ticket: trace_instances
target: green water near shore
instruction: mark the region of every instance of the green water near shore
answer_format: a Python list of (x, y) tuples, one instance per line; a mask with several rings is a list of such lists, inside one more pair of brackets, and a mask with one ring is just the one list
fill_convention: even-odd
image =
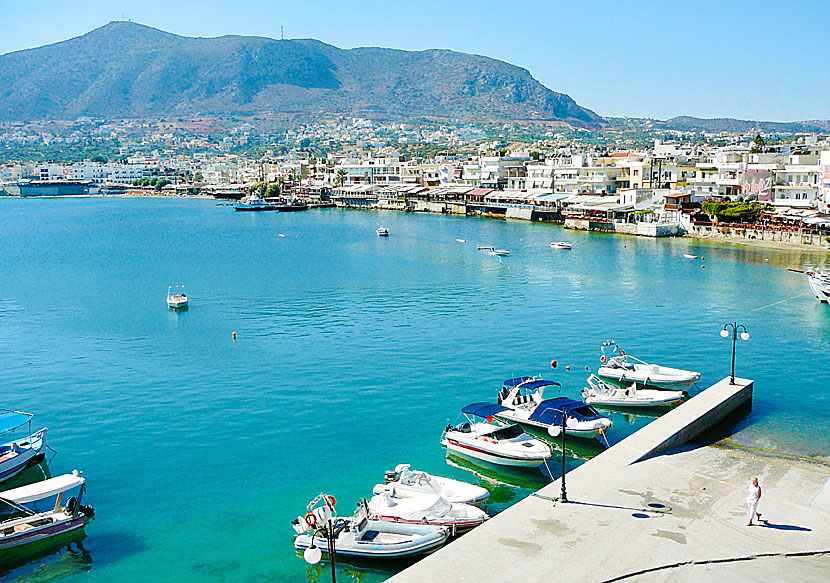
[[(503, 378), (540, 373), (563, 383), (563, 394), (577, 398), (589, 367), (597, 368), (600, 342), (612, 338), (639, 358), (702, 371), (701, 389), (729, 374), (731, 343), (717, 335), (725, 322), (745, 323), (753, 337), (738, 345), (737, 374), (756, 379), (753, 412), (739, 424), (733, 441), (742, 446), (830, 458), (827, 352), (830, 345), (830, 309), (808, 294), (805, 280), (784, 268), (827, 261), (822, 253), (717, 245), (681, 239), (657, 240), (569, 231), (549, 225), (429, 215), (328, 210), (299, 213), (237, 213), (210, 200), (120, 199), (0, 200), (0, 406), (33, 411), (58, 453), (48, 464), (55, 475), (79, 467), (89, 479), (87, 499), (98, 511), (84, 538), (6, 574), (2, 581), (236, 581), (329, 579), (328, 571), (309, 568), (293, 552), (290, 522), (319, 491), (331, 492), (346, 511), (397, 463), (484, 484), (494, 492), (490, 510), (496, 513), (547, 482), (542, 473), (502, 471), (448, 458), (438, 442), (443, 427), (469, 402), (493, 399)], [(163, 302), (168, 284), (185, 284), (193, 302), (186, 312), (170, 313)], [(634, 414), (614, 414), (609, 441), (618, 441), (651, 418)], [(370, 569), (342, 567), (339, 580), (378, 581), (388, 574)], [(572, 448), (571, 467), (599, 451), (598, 445)], [(497, 259), (475, 249), (480, 243), (506, 248), (511, 256)], [(573, 251), (550, 250), (550, 240), (571, 240)], [(391, 230), (388, 240), (374, 235), (380, 223)], [(683, 259), (683, 252), (706, 256), (704, 261)]]

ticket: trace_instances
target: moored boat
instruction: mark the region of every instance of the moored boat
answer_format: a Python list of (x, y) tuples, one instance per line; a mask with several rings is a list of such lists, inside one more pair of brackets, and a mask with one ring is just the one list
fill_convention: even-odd
[(810, 289), (819, 301), (823, 303), (830, 303), (830, 274), (828, 274), (816, 271), (817, 272), (807, 272), (808, 282)]
[(184, 309), (188, 307), (188, 298), (184, 290), (184, 286), (169, 286), (166, 301), (169, 308), (175, 310)]
[(385, 483), (376, 485), (373, 493), (389, 492), (392, 487), (391, 493), (398, 497), (406, 497), (427, 494), (439, 495), (450, 503), (462, 503), (476, 506), (485, 503), (491, 494), (486, 488), (458, 480), (434, 475), (418, 470), (412, 470), (410, 464), (398, 464), (393, 471), (386, 471), (385, 476)]
[(590, 439), (600, 437), (612, 424), (610, 419), (600, 414), (588, 404), (565, 397), (545, 398), (545, 388), (553, 386), (561, 386), (557, 382), (536, 377), (520, 377), (506, 380), (497, 397), (499, 410), (493, 414), (503, 422), (518, 423), (546, 430), (552, 425), (561, 425), (563, 412), (566, 417), (566, 428), (569, 435)]
[(488, 514), (479, 508), (468, 504), (458, 503), (450, 503), (439, 495), (426, 493), (405, 497), (393, 496), (389, 494), (395, 490), (394, 485), (385, 485), (387, 491), (374, 494), (368, 502), (367, 506), (371, 519), (402, 523), (421, 524), (427, 524), (447, 527), (453, 535), (465, 532), (481, 524), (489, 518)]
[(684, 396), (682, 391), (657, 390), (653, 389), (641, 389), (634, 383), (624, 387), (614, 386), (603, 381), (593, 374), (587, 378), (587, 386), (583, 389), (582, 394), (585, 402), (591, 405), (609, 407), (636, 408), (651, 408), (671, 406), (682, 401)]
[(509, 250), (503, 249), (492, 249), (488, 251), (488, 254), (494, 256), (509, 256), (510, 253)]
[[(621, 383), (628, 383), (635, 382), (645, 386), (669, 389), (680, 389), (690, 387), (702, 377), (699, 372), (647, 363), (622, 351), (615, 342), (610, 341), (602, 344), (600, 361), (602, 365), (596, 373), (599, 377)], [(610, 349), (611, 356), (606, 354), (606, 348)]]
[(389, 232), (388, 228), (383, 227), (379, 227), (376, 231), (377, 235), (380, 237), (387, 237), (389, 236)]
[[(398, 560), (419, 557), (435, 551), (446, 543), (450, 535), (449, 529), (441, 526), (382, 521), (370, 519), (366, 501), (361, 501), (352, 517), (338, 517), (334, 515), (330, 518), (333, 528), (334, 551), (338, 560), (358, 559), (385, 560)], [(298, 535), (294, 542), (295, 549), (306, 552), (310, 549), (319, 548), (322, 554), (328, 555), (329, 549), (327, 536), (317, 536), (307, 519), (308, 514), (291, 522)], [(311, 520), (316, 525), (316, 518)]]
[(273, 211), (277, 210), (277, 205), (268, 203), (264, 198), (257, 194), (252, 194), (248, 197), (246, 202), (237, 202), (234, 206), (235, 211)]
[[(530, 436), (517, 425), (502, 426), (489, 422), (493, 415), (505, 408), (489, 403), (473, 403), (463, 408), (462, 412), (467, 417), (468, 421), (455, 426), (449, 425), (445, 428), (441, 442), (449, 451), (498, 465), (522, 467), (536, 467), (551, 457), (551, 449), (547, 444)], [(473, 417), (487, 418), (487, 422), (474, 422)]]
[(36, 432), (31, 433), (31, 420), (34, 414), (18, 411), (10, 411), (0, 411), (0, 433), (5, 433), (13, 431), (27, 424), (29, 425), (29, 432), (25, 437), (0, 445), (0, 482), (7, 480), (18, 474), (30, 465), (42, 459), (42, 453), (46, 445), (47, 428), (43, 428)]
[(689, 254), (685, 254), (684, 252), (683, 257), (689, 259), (697, 259), (698, 257), (697, 255)]
[(551, 248), (558, 249), (568, 250), (572, 249), (572, 244), (566, 241), (560, 241), (558, 242), (551, 242), (550, 245)]
[[(94, 513), (93, 507), (81, 505), (85, 489), (85, 480), (77, 471), (0, 493), (0, 505), (3, 509), (5, 518), (0, 522), (0, 557), (24, 546), (43, 541), (83, 528)], [(51, 509), (41, 512), (34, 511), (24, 505), (55, 496), (57, 500)], [(78, 488), (78, 496), (71, 496), (63, 503), (63, 493)]]

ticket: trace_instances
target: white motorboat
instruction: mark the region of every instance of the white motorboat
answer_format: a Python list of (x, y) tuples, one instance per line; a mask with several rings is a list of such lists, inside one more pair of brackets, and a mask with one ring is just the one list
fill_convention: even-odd
[[(547, 444), (528, 435), (517, 425), (501, 426), (489, 422), (495, 412), (502, 410), (500, 406), (489, 403), (474, 403), (461, 410), (469, 420), (456, 426), (448, 425), (444, 430), (441, 443), (450, 451), (498, 465), (524, 467), (536, 467), (551, 457), (551, 449)], [(473, 416), (487, 418), (487, 422), (473, 422)]]
[(497, 397), (499, 410), (494, 413), (496, 418), (506, 422), (523, 424), (546, 430), (552, 425), (560, 426), (562, 422), (562, 413), (566, 418), (566, 427), (568, 434), (577, 437), (592, 439), (603, 435), (612, 424), (610, 419), (600, 414), (588, 404), (565, 397), (545, 399), (545, 389), (550, 386), (561, 386), (557, 382), (534, 377), (520, 377), (506, 380)]
[(436, 476), (420, 470), (412, 470), (410, 464), (398, 464), (393, 471), (385, 472), (385, 484), (377, 484), (372, 493), (388, 492), (397, 497), (408, 497), (426, 494), (438, 495), (451, 503), (461, 503), (477, 506), (485, 503), (491, 494), (486, 488), (458, 480), (440, 476)]
[(468, 504), (458, 503), (450, 503), (439, 495), (426, 493), (407, 497), (392, 496), (388, 493), (396, 488), (392, 485), (386, 485), (388, 491), (373, 495), (368, 504), (368, 508), (371, 519), (383, 520), (393, 522), (417, 524), (426, 524), (448, 527), (453, 534), (465, 532), (481, 524), (489, 518), (488, 514), (481, 509)]
[(465, 239), (457, 238), (456, 241), (460, 243), (465, 243), (468, 241)]
[(817, 272), (807, 272), (809, 287), (819, 301), (823, 303), (830, 303), (830, 274), (828, 274), (816, 271)]
[(510, 253), (509, 250), (503, 249), (492, 249), (488, 251), (488, 254), (492, 256), (509, 256)]
[(495, 248), (493, 246), (489, 245), (480, 245), (476, 247), (478, 250), (482, 250), (493, 251)]
[[(66, 474), (10, 490), (0, 492), (0, 502), (3, 518), (0, 522), (0, 563), (6, 556), (7, 552), (18, 553), (19, 548), (29, 544), (40, 543), (47, 539), (82, 529), (94, 513), (94, 508), (80, 504), (85, 490), (85, 479), (76, 471), (70, 474)], [(55, 497), (54, 506), (46, 511), (38, 512), (26, 506)], [(78, 488), (78, 495), (69, 497), (64, 504), (63, 493)]]
[(566, 241), (560, 241), (558, 242), (552, 242), (550, 243), (550, 247), (556, 249), (563, 249), (568, 250), (572, 249), (572, 244)]
[(389, 232), (388, 228), (382, 227), (378, 227), (378, 228), (376, 232), (379, 237), (387, 237), (389, 236)]
[[(702, 377), (699, 372), (647, 363), (626, 353), (612, 340), (603, 344), (601, 348), (602, 354), (600, 358), (602, 365), (597, 372), (598, 376), (615, 382), (624, 383), (636, 382), (642, 385), (669, 389), (686, 388), (690, 387)], [(606, 354), (606, 348), (610, 348), (610, 356)]]
[(697, 255), (689, 254), (685, 254), (684, 252), (683, 257), (689, 259), (697, 259), (698, 257)]
[(188, 306), (188, 298), (184, 290), (184, 286), (169, 286), (167, 296), (167, 304), (170, 309), (177, 310), (185, 308)]
[(335, 554), (339, 560), (351, 558), (381, 560), (406, 559), (426, 555), (438, 549), (446, 543), (450, 535), (450, 530), (444, 527), (421, 523), (404, 523), (370, 519), (365, 499), (359, 505), (353, 516), (344, 518), (337, 517), (331, 506), (321, 506), (292, 521), (293, 528), (298, 534), (294, 542), (295, 549), (308, 553), (317, 553), (317, 561), (324, 554), (328, 555), (328, 541), (326, 536), (319, 536), (315, 527), (327, 521), (331, 520)]
[(681, 402), (684, 396), (683, 391), (673, 391), (649, 389), (639, 389), (635, 382), (626, 387), (620, 387), (609, 384), (592, 374), (587, 379), (587, 386), (581, 391), (586, 404), (610, 407), (640, 408), (647, 407), (666, 407)]

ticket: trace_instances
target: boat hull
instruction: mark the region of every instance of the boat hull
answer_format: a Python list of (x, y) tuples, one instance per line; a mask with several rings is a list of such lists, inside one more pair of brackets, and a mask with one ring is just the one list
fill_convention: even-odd
[[(532, 427), (538, 429), (548, 430), (551, 425), (534, 421), (523, 417), (511, 415), (512, 409), (495, 415), (496, 418), (509, 423), (518, 423), (521, 425)], [(604, 433), (607, 427), (601, 426), (586, 428), (580, 427), (576, 428), (569, 426), (566, 428), (568, 437), (575, 437), (587, 439), (592, 439), (597, 438)]]
[(820, 276), (812, 275), (808, 275), (808, 281), (810, 289), (820, 302), (830, 304), (830, 281), (827, 283), (823, 283)]
[(651, 408), (668, 407), (673, 405), (682, 401), (682, 395), (678, 397), (673, 397), (666, 399), (659, 399), (649, 400), (641, 399), (637, 400), (633, 399), (618, 399), (601, 397), (601, 396), (585, 398), (585, 402), (593, 406), (616, 408)]
[(88, 519), (82, 515), (74, 518), (68, 518), (50, 524), (11, 534), (0, 538), (0, 558), (4, 555), (6, 551), (18, 550), (29, 545), (33, 545), (51, 538), (56, 537), (75, 531), (84, 527)]
[[(0, 446), (0, 478), (0, 482), (5, 481), (15, 476), (21, 472), (32, 463), (41, 453), (46, 444), (47, 429), (45, 428), (24, 439), (18, 440)], [(13, 444), (17, 446), (17, 450), (16, 455), (13, 455)]]
[[(646, 386), (668, 389), (683, 389), (691, 387), (701, 378), (699, 373), (677, 369), (671, 369), (677, 373), (668, 375), (641, 369), (627, 370), (610, 367), (600, 367), (597, 372), (597, 376), (605, 380), (623, 384), (637, 383)], [(668, 370), (666, 366), (661, 368)]]
[(545, 462), (551, 456), (543, 457), (523, 458), (485, 449), (480, 446), (468, 443), (448, 436), (441, 442), (448, 450), (460, 455), (485, 461), (492, 464), (514, 467), (536, 467)]
[[(352, 532), (341, 532), (336, 541), (334, 547), (338, 559), (347, 558), (391, 561), (423, 556), (432, 553), (446, 543), (450, 534), (447, 529), (423, 524), (417, 525), (409, 525), (370, 520), (369, 529), (379, 534), (369, 540), (356, 540)], [(294, 548), (302, 552), (310, 546), (312, 537), (308, 534), (302, 534), (295, 537)], [(328, 542), (325, 537), (314, 537), (314, 543), (324, 554), (328, 555)], [(379, 541), (385, 535), (391, 535), (398, 539), (387, 542)]]

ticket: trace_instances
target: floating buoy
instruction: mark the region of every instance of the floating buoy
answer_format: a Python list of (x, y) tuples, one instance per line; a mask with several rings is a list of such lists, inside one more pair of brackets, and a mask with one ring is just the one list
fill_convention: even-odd
[(332, 507), (336, 506), (336, 500), (333, 496), (329, 495), (326, 495), (325, 498), (327, 503)]
[(704, 256), (701, 256), (701, 259), (702, 261), (706, 259), (705, 258)]
[(585, 368), (586, 371), (590, 370), (588, 365), (586, 365)]
[(568, 372), (570, 369), (570, 365), (566, 365), (566, 367), (565, 367)]
[(705, 265), (701, 265), (701, 269), (705, 269)]
[(308, 512), (305, 516), (305, 521), (308, 526), (313, 527), (315, 526), (317, 522), (317, 518), (316, 517), (312, 512)]
[(557, 362), (555, 359), (552, 359), (550, 364), (552, 369), (554, 369), (556, 368), (558, 363)]
[(237, 336), (237, 334), (234, 330), (234, 332), (232, 332), (232, 336), (233, 340), (236, 340)]

